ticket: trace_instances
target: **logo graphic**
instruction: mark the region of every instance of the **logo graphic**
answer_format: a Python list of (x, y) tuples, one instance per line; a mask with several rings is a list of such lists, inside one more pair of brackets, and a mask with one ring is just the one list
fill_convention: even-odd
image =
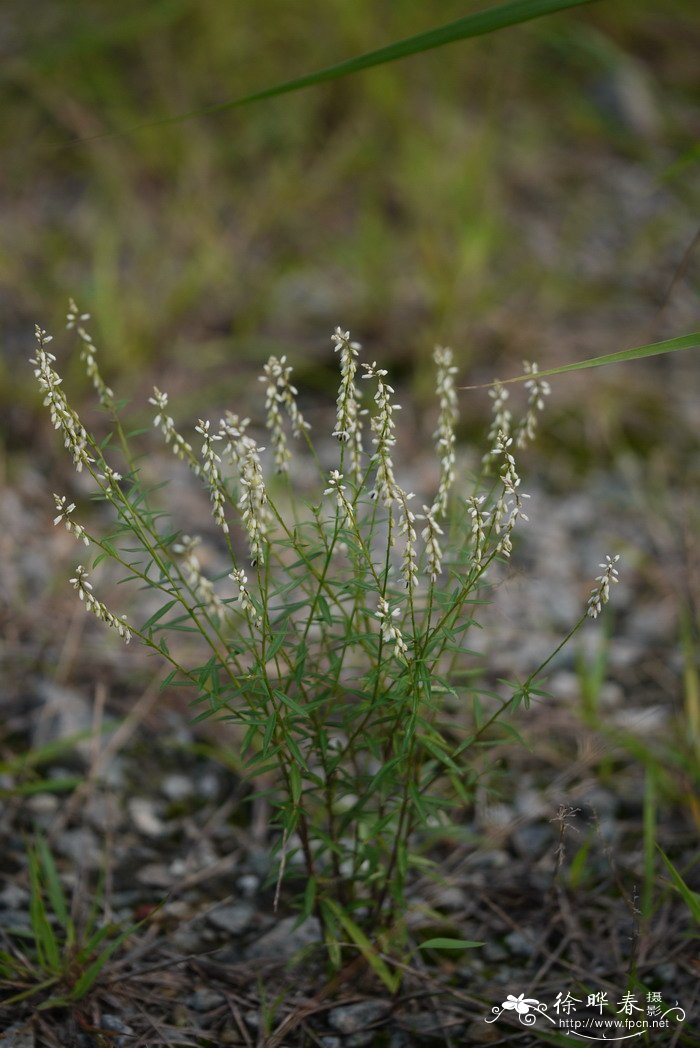
[(491, 1017), (484, 1018), (486, 1023), (496, 1023), (504, 1014), (516, 1017), (523, 1026), (532, 1027), (541, 1019), (570, 1036), (589, 1041), (610, 1043), (671, 1030), (686, 1020), (686, 1013), (677, 1001), (670, 1007), (665, 1005), (660, 992), (650, 991), (641, 997), (629, 991), (624, 992), (618, 1000), (610, 1000), (608, 991), (599, 990), (579, 999), (569, 992), (558, 992), (551, 1007), (535, 998), (527, 997), (522, 993), (517, 996), (509, 993), (500, 1006), (496, 1005), (491, 1009)]

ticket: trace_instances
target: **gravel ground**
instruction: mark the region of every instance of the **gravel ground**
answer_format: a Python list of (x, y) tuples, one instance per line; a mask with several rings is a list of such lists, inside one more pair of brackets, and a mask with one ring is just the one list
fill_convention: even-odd
[[(64, 580), (75, 542), (59, 528), (51, 531), (46, 482), (30, 462), (16, 458), (0, 502), (3, 707), (0, 934), (28, 924), (28, 881), (24, 837), (34, 826), (48, 835), (65, 889), (85, 907), (101, 871), (105, 872), (104, 905), (108, 917), (124, 925), (145, 920), (108, 967), (94, 995), (75, 1009), (43, 1013), (19, 1004), (4, 1014), (3, 1048), (193, 1045), (320, 1045), (337, 1048), (365, 1045), (543, 1043), (526, 1027), (505, 1017), (492, 1025), (483, 1021), (509, 993), (553, 1001), (557, 993), (599, 990), (621, 995), (630, 970), (651, 990), (697, 1014), (697, 953), (686, 908), (661, 877), (657, 882), (653, 917), (641, 918), (645, 768), (658, 769), (657, 841), (697, 891), (696, 852), (698, 805), (683, 752), (683, 658), (678, 642), (679, 594), (698, 595), (695, 550), (687, 535), (693, 512), (681, 513), (687, 489), (674, 488), (673, 470), (646, 488), (625, 458), (563, 494), (534, 473), (530, 515), (511, 566), (497, 581), (482, 644), (492, 680), (527, 674), (550, 652), (581, 611), (602, 553), (622, 551), (624, 569), (607, 628), (594, 623), (551, 664), (547, 697), (522, 712), (517, 725), (528, 746), (503, 745), (488, 754), (492, 773), (463, 817), (464, 841), (435, 840), (435, 872), (412, 884), (408, 921), (412, 942), (439, 935), (484, 941), (485, 947), (464, 952), (407, 951), (403, 988), (393, 999), (355, 962), (330, 982), (321, 965), (315, 921), (297, 926), (286, 895), (275, 914), (269, 809), (219, 752), (228, 743), (220, 725), (194, 725), (178, 692), (158, 689), (162, 671), (141, 652), (119, 648), (78, 606)], [(66, 742), (39, 770), (45, 779), (76, 778), (68, 793), (26, 790), (39, 771), (12, 762), (16, 756)], [(211, 535), (208, 505), (192, 486), (177, 486), (186, 529)], [(607, 670), (597, 698), (599, 719), (586, 718), (581, 681), (605, 652)], [(418, 446), (411, 458), (417, 490), (432, 468)], [(668, 1044), (696, 1044), (689, 1020)], [(220, 552), (205, 542), (203, 558), (213, 572)], [(178, 476), (169, 458), (161, 460), (162, 475)], [(661, 484), (661, 506), (648, 509)], [(687, 459), (691, 484), (697, 460)]]

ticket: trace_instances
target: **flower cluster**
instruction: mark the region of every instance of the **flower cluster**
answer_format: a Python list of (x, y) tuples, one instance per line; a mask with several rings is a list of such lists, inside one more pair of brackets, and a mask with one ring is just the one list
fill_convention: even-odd
[(297, 438), (310, 428), (300, 412), (295, 399), (298, 393), (297, 389), (290, 382), (292, 367), (286, 364), (286, 355), (279, 358), (271, 356), (264, 368), (264, 373), (259, 380), (266, 383), (266, 398), (267, 426), (271, 436), (276, 470), (281, 473), (287, 472), (289, 462), (291, 458), (283, 425), (280, 405), (285, 408), (291, 424), (293, 436)]
[(246, 439), (241, 448), (241, 459), (239, 476), (241, 492), (239, 502), (243, 524), (247, 532), (252, 566), (262, 564), (264, 559), (264, 542), (267, 536), (271, 519), (265, 483), (259, 453), (265, 449), (256, 446), (254, 441)]
[(524, 500), (531, 496), (519, 491), (521, 480), (516, 471), (515, 461), (510, 449), (513, 443), (513, 437), (505, 438), (502, 433), (497, 439), (495, 449), (505, 459), (501, 472), (502, 491), (493, 512), (493, 522), (499, 538), (496, 552), (508, 558), (512, 551), (512, 533), (518, 519), (529, 520), (523, 510)]
[(239, 595), (238, 599), (247, 618), (251, 626), (258, 629), (262, 626), (262, 618), (253, 602), (247, 587), (248, 579), (244, 572), (239, 569), (234, 569), (229, 576), (239, 588)]
[(90, 541), (83, 526), (79, 524), (72, 519), (72, 514), (76, 507), (73, 502), (66, 506), (67, 501), (66, 497), (54, 493), (53, 497), (58, 514), (53, 521), (54, 527), (63, 521), (68, 532), (74, 535), (76, 539), (83, 541), (86, 546), (89, 546)]
[(246, 445), (253, 440), (245, 432), (250, 424), (250, 418), (242, 418), (238, 415), (226, 410), (225, 417), (220, 420), (219, 427), (219, 434), (226, 443), (221, 450), (239, 473), (245, 457)]
[(373, 458), (376, 468), (375, 486), (373, 497), (381, 500), (385, 506), (390, 507), (395, 499), (398, 486), (395, 479), (393, 467), (392, 450), (396, 442), (393, 413), (400, 409), (400, 405), (392, 402), (391, 398), (395, 391), (385, 380), (388, 372), (374, 364), (362, 364), (365, 373), (362, 377), (366, 379), (376, 378), (377, 388), (374, 399), (377, 406), (377, 413), (371, 418), (371, 428), (374, 434), (373, 443), (376, 449)]
[(492, 401), (492, 422), (487, 437), (489, 449), (483, 456), (482, 461), (485, 466), (490, 465), (497, 456), (496, 442), (501, 434), (506, 438), (511, 435), (512, 413), (506, 405), (509, 398), (509, 391), (499, 382), (495, 382), (493, 386), (487, 393)]
[(358, 485), (362, 478), (362, 436), (361, 417), (365, 412), (361, 411), (359, 406), (361, 393), (355, 382), (357, 370), (357, 358), (361, 344), (350, 340), (350, 333), (337, 327), (332, 337), (335, 352), (340, 352), (341, 381), (337, 400), (336, 425), (332, 435), (349, 447), (353, 475)]
[(203, 573), (199, 559), (195, 552), (196, 548), (201, 542), (201, 538), (182, 535), (179, 542), (174, 544), (172, 548), (174, 553), (178, 554), (182, 557), (183, 573), (188, 587), (194, 598), (204, 610), (206, 614), (212, 617), (221, 617), (225, 610), (223, 603), (216, 593), (213, 584)]
[(424, 505), (422, 519), (426, 521), (426, 526), (421, 532), (421, 537), (424, 541), (425, 547), (428, 571), (431, 581), (435, 582), (441, 573), (442, 567), (442, 553), (439, 538), (443, 533), (435, 518), (435, 506), (430, 508)]
[(229, 527), (226, 521), (224, 509), (225, 497), (221, 475), (218, 465), (221, 461), (219, 456), (214, 450), (214, 441), (219, 441), (223, 439), (221, 434), (212, 434), (210, 422), (200, 419), (195, 429), (203, 438), (203, 443), (201, 451), (202, 461), (201, 471), (208, 485), (212, 504), (212, 510), (215, 521), (227, 535), (229, 531)]
[(491, 512), (482, 508), (485, 501), (485, 495), (480, 496), (470, 496), (466, 501), (471, 522), (471, 532), (473, 540), (472, 563), (477, 570), (483, 566), (486, 543), (486, 529)]
[(118, 483), (123, 479), (122, 475), (105, 463), (103, 467), (104, 472), (98, 473), (98, 477), (105, 484), (104, 491), (105, 495), (109, 496), (115, 493), (115, 489), (118, 490)]
[(395, 655), (402, 660), (406, 658), (408, 649), (400, 630), (393, 620), (400, 616), (400, 610), (398, 607), (391, 610), (388, 601), (384, 598), (380, 596), (378, 604), (378, 610), (375, 616), (379, 619), (381, 634), (384, 640), (394, 644)]
[(598, 566), (604, 569), (603, 573), (594, 580), (599, 584), (591, 592), (588, 601), (587, 615), (595, 620), (600, 613), (603, 606), (608, 603), (611, 583), (618, 583), (619, 575), (615, 566), (620, 559), (619, 554), (612, 557), (606, 555), (605, 562)]
[(525, 387), (528, 392), (528, 407), (525, 415), (519, 424), (516, 436), (516, 446), (521, 448), (534, 439), (536, 430), (538, 414), (545, 408), (545, 398), (551, 394), (551, 386), (547, 381), (539, 376), (539, 369), (536, 362), (523, 361), (524, 372), (533, 376), (525, 382)]
[(94, 596), (92, 584), (88, 580), (88, 572), (81, 565), (76, 568), (76, 576), (69, 580), (78, 593), (80, 599), (85, 605), (86, 609), (111, 628), (115, 630), (128, 644), (132, 634), (125, 621), (125, 615), (118, 618), (109, 611), (105, 605)]
[(396, 496), (400, 505), (399, 534), (404, 537), (405, 541), (402, 563), (402, 577), (406, 588), (411, 594), (417, 583), (417, 573), (418, 569), (416, 547), (417, 536), (415, 526), (416, 517), (409, 507), (408, 502), (414, 497), (413, 493), (407, 493), (397, 487)]
[(44, 397), (43, 404), (49, 408), (51, 421), (55, 429), (63, 431), (64, 445), (71, 453), (77, 472), (81, 472), (84, 466), (93, 462), (87, 451), (88, 437), (77, 414), (69, 405), (61, 386), (62, 380), (53, 366), (57, 358), (45, 348), (53, 338), (37, 325), (35, 331), (38, 347), (35, 358), (31, 358), (30, 362), (34, 367), (34, 373)]
[(345, 493), (345, 485), (341, 483), (343, 476), (338, 470), (332, 470), (329, 476), (329, 487), (324, 490), (324, 495), (334, 494), (338, 508), (343, 512), (342, 522), (349, 518), (352, 522), (354, 519), (354, 510)]
[(90, 313), (80, 313), (75, 302), (71, 297), (69, 304), (69, 309), (66, 315), (66, 328), (70, 330), (75, 329), (82, 344), (80, 358), (86, 366), (86, 371), (98, 395), (101, 405), (114, 411), (114, 393), (105, 383), (101, 375), (96, 359), (96, 349), (92, 337), (83, 326), (84, 322), (90, 319)]
[(154, 426), (162, 431), (166, 444), (172, 443), (173, 452), (180, 460), (189, 459), (195, 473), (199, 473), (199, 466), (195, 459), (191, 445), (187, 442), (175, 428), (173, 418), (167, 413), (168, 401), (168, 394), (153, 386), (154, 396), (147, 401), (158, 409), (153, 421)]
[(457, 396), (454, 383), (454, 376), (458, 370), (453, 364), (453, 354), (451, 349), (444, 347), (435, 347), (433, 358), (437, 366), (437, 391), (440, 407), (438, 426), (434, 435), (440, 467), (440, 476), (438, 492), (435, 499), (435, 512), (439, 517), (446, 514), (449, 493), (455, 479), (455, 429), (458, 418)]

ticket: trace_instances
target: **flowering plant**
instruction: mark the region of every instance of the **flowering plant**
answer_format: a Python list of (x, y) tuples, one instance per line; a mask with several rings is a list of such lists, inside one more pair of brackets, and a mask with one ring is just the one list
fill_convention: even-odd
[[(428, 866), (427, 847), (434, 834), (448, 831), (453, 813), (470, 803), (477, 776), (474, 753), (497, 740), (497, 722), (537, 695), (536, 673), (504, 695), (477, 685), (465, 636), (474, 625), (487, 574), (511, 554), (514, 528), (528, 517), (514, 453), (532, 438), (550, 386), (530, 364), (524, 419), (514, 424), (503, 385), (491, 390), (495, 414), (481, 476), (466, 494), (456, 491), (458, 407), (452, 351), (439, 347), (434, 354), (439, 417), (434, 437), (439, 467), (437, 490), (416, 513), (412, 493), (400, 484), (395, 463), (397, 405), (385, 368), (359, 361), (360, 345), (338, 327), (332, 337), (341, 373), (333, 434), (339, 446), (335, 462), (320, 462), (299, 407), (287, 358), (271, 357), (264, 370), (267, 453), (249, 419), (227, 412), (220, 421), (198, 420), (199, 454), (175, 426), (166, 392), (153, 389), (154, 423), (175, 455), (193, 471), (208, 491), (214, 523), (231, 569), (216, 581), (205, 576), (197, 551), (199, 539), (172, 529), (163, 513), (157, 512), (142, 469), (137, 466), (112, 393), (100, 375), (94, 343), (84, 325), (88, 318), (72, 302), (67, 322), (76, 329), (89, 376), (112, 423), (111, 439), (99, 441), (86, 430), (65, 394), (45, 332), (38, 328), (34, 367), (46, 404), (78, 471), (85, 470), (117, 515), (115, 534), (101, 539), (75, 520), (76, 504), (56, 494), (57, 523), (98, 552), (94, 565), (107, 556), (160, 597), (158, 609), (141, 625), (128, 624), (97, 598), (82, 564), (71, 580), (86, 608), (128, 642), (133, 635), (171, 664), (167, 681), (190, 684), (202, 717), (225, 718), (236, 726), (249, 775), (269, 783), (278, 825), (278, 892), (286, 870), (306, 878), (300, 913), (318, 917), (332, 962), (340, 961), (339, 941), (348, 935), (364, 953), (372, 936), (400, 923), (412, 870)], [(320, 471), (319, 495), (305, 502), (290, 485), (290, 437), (305, 443)], [(207, 658), (192, 667), (165, 636), (183, 629), (200, 636)], [(608, 558), (588, 605), (570, 635), (607, 601), (617, 559)], [(365, 407), (366, 383), (373, 392), (371, 406)], [(268, 478), (267, 461), (279, 476)]]

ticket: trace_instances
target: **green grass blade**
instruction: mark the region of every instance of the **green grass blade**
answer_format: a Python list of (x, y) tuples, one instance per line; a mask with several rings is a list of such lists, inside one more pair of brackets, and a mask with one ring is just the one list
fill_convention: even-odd
[(644, 873), (641, 902), (641, 910), (644, 920), (649, 920), (653, 913), (654, 887), (655, 879), (656, 835), (657, 811), (657, 795), (655, 774), (652, 768), (646, 769), (643, 811), (643, 839)]
[(68, 910), (65, 897), (56, 868), (52, 853), (43, 837), (37, 837), (37, 848), (44, 875), (44, 881), (51, 906), (55, 915), (64, 929), (68, 927)]
[(366, 936), (339, 904), (327, 898), (323, 903), (334, 915), (358, 948), (367, 963), (375, 974), (391, 993), (395, 993), (400, 983), (400, 974), (392, 973), (387, 965)]
[(59, 976), (55, 975), (47, 979), (38, 983), (32, 987), (8, 998), (3, 1000), (2, 1004), (5, 1009), (11, 1005), (18, 1003), (31, 997), (56, 984)]
[(140, 922), (123, 931), (119, 936), (107, 945), (93, 962), (83, 973), (76, 982), (71, 990), (70, 998), (73, 1002), (79, 1000), (90, 990), (101, 974), (106, 964), (112, 956), (144, 922)]
[(60, 953), (57, 940), (48, 918), (44, 903), (41, 876), (41, 868), (39, 856), (34, 848), (30, 847), (27, 851), (30, 883), (30, 919), (38, 961), (41, 968), (56, 974), (60, 969)]
[(437, 937), (418, 944), (418, 949), (462, 950), (476, 948), (484, 946), (485, 942), (449, 938), (441, 937)]
[(700, 894), (694, 891), (686, 884), (678, 870), (660, 847), (658, 849), (662, 859), (671, 877), (674, 886), (681, 895), (696, 923), (700, 924)]
[(557, 12), (591, 3), (596, 0), (511, 0), (506, 3), (463, 17), (445, 25), (417, 34), (309, 74), (279, 83), (247, 95), (203, 108), (165, 117), (128, 128), (75, 140), (75, 144), (175, 123), (201, 116), (209, 115), (300, 90), (466, 39), (473, 38)]
[[(671, 339), (634, 348), (600, 356), (538, 372), (540, 376), (546, 377), (574, 371), (609, 365), (683, 350), (700, 348), (700, 332), (695, 332)], [(527, 374), (523, 374), (512, 378), (503, 380), (499, 383), (503, 385), (526, 381), (533, 376)], [(490, 388), (498, 383), (493, 382), (480, 385), (457, 387), (463, 390)]]

